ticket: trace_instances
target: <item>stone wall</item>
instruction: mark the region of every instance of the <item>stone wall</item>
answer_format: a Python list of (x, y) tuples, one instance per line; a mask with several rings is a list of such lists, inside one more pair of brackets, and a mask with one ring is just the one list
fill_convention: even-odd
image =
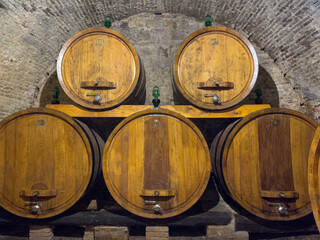
[[(204, 21), (199, 21), (194, 18), (179, 14), (166, 13), (162, 14), (142, 13), (114, 22), (112, 28), (121, 33), (132, 42), (140, 57), (144, 66), (146, 74), (146, 92), (147, 90), (146, 104), (151, 104), (152, 98), (152, 88), (156, 85), (160, 87), (161, 96), (160, 97), (162, 105), (175, 105), (171, 82), (173, 75), (172, 73), (175, 56), (180, 45), (190, 34), (204, 26)], [(299, 95), (293, 88), (288, 79), (285, 78), (280, 68), (267, 53), (254, 44), (259, 61), (259, 72), (257, 80), (257, 84), (261, 85), (263, 89), (263, 102), (269, 104), (273, 107), (280, 107), (289, 108), (306, 113), (306, 109), (303, 106), (303, 102)], [(52, 89), (59, 85), (55, 70), (48, 79), (45, 85), (41, 90), (40, 106), (44, 107), (45, 105), (50, 103), (52, 94)], [(60, 88), (61, 96), (60, 103), (72, 104), (72, 100), (67, 97)], [(243, 102), (249, 104), (254, 104), (256, 96), (253, 89), (252, 93)], [(212, 25), (219, 26), (218, 22)]]
[[(189, 0), (175, 1), (164, 0), (116, 1), (89, 0), (85, 1), (66, 0), (48, 1), (34, 0), (30, 1), (6, 0), (0, 0), (1, 37), (0, 72), (1, 89), (0, 104), (0, 119), (20, 109), (39, 106), (40, 98), (40, 92), (49, 77), (55, 69), (55, 61), (61, 47), (68, 38), (82, 29), (94, 26), (101, 26), (106, 15), (110, 14), (116, 21), (114, 27), (129, 36), (142, 56), (148, 48), (140, 51), (141, 46), (135, 42), (145, 41), (147, 36), (143, 34), (130, 34), (131, 28), (137, 27), (142, 29), (154, 27), (156, 29), (163, 27), (167, 29), (171, 26), (162, 26), (150, 20), (148, 24), (142, 20), (127, 26), (125, 18), (141, 13), (170, 13), (161, 15), (168, 17), (172, 14), (183, 15), (195, 23), (186, 25), (182, 28), (172, 25), (171, 35), (172, 45), (160, 45), (166, 39), (160, 38), (158, 44), (164, 49), (152, 48), (152, 54), (161, 55), (161, 59), (174, 54), (178, 42), (201, 25), (205, 15), (210, 13), (217, 24), (233, 28), (246, 36), (274, 61), (280, 70), (279, 74), (283, 77), (285, 84), (276, 88), (284, 93), (293, 89), (301, 99), (294, 104), (305, 105), (309, 115), (317, 119), (319, 114), (319, 56), (320, 47), (319, 36), (320, 2), (315, 0), (309, 1), (300, 0), (294, 1), (281, 0), (275, 1), (226, 1), (218, 0), (196, 1)], [(149, 73), (149, 81), (164, 73), (153, 68), (154, 72)], [(145, 61), (147, 67), (152, 64)], [(156, 64), (158, 60), (153, 59)]]

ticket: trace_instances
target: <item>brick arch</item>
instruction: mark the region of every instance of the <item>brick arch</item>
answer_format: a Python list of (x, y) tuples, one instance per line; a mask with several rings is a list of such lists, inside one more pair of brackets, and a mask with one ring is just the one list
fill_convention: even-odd
[[(25, 1), (12, 0), (0, 2), (0, 19), (3, 24), (0, 30), (2, 36), (0, 40), (1, 48), (0, 63), (1, 79), (0, 114), (0, 119), (20, 109), (39, 105), (39, 93), (50, 74), (55, 68), (55, 60), (63, 43), (72, 35), (82, 29), (93, 26), (101, 26), (106, 15), (110, 14), (116, 22), (140, 13), (159, 13), (182, 14), (191, 20), (201, 22), (207, 13), (211, 13), (214, 22), (218, 24), (233, 28), (245, 35), (261, 49), (269, 55), (281, 70), (284, 77), (290, 84), (289, 88), (293, 88), (301, 97), (301, 103), (308, 107), (310, 115), (318, 119), (320, 115), (316, 112), (320, 97), (319, 81), (320, 71), (319, 67), (320, 43), (319, 31), (320, 21), (319, 17), (320, 1), (306, 1), (302, 0), (292, 1), (283, 0), (275, 2), (271, 1), (232, 1), (216, 0), (196, 1), (190, 0), (172, 1), (168, 0), (112, 1), (93, 0), (83, 1), (47, 1), (33, 4)], [(187, 22), (185, 28), (189, 28)]]

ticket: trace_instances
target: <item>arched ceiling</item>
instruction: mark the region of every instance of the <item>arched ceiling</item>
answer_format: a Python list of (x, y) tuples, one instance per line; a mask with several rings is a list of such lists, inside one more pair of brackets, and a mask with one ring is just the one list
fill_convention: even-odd
[(0, 50), (0, 92), (0, 119), (20, 109), (38, 105), (38, 90), (43, 86), (50, 73), (55, 67), (55, 61), (62, 46), (68, 38), (80, 30), (94, 26), (102, 26), (106, 15), (110, 14), (115, 21), (143, 12), (156, 13), (180, 13), (202, 22), (206, 14), (211, 14), (214, 22), (234, 29), (242, 33), (269, 55), (281, 69), (285, 77), (296, 91), (301, 95), (302, 102), (309, 108), (310, 114), (319, 120), (320, 112), (320, 71), (319, 67), (320, 53), (320, 0), (309, 1), (301, 0), (255, 1), (233, 0), (208, 0), (204, 1), (184, 0), (177, 1), (163, 0), (113, 1), (91, 0), (52, 0), (48, 1), (38, 0), (0, 0), (1, 45)]

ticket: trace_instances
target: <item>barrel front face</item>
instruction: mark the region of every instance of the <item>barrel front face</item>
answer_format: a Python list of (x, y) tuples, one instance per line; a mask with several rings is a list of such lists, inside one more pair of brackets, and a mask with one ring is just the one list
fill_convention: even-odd
[(116, 31), (106, 28), (91, 28), (79, 32), (69, 39), (63, 47), (59, 55), (57, 66), (57, 70), (59, 81), (63, 89), (70, 98), (77, 103), (82, 106), (93, 109), (101, 109), (110, 108), (118, 105), (128, 99), (141, 84), (140, 75), (140, 67), (138, 55), (132, 45), (126, 38)]
[(258, 60), (254, 49), (250, 42), (243, 36), (234, 30), (223, 27), (209, 27), (200, 30), (190, 35), (181, 45), (176, 56), (174, 68), (174, 87), (179, 96), (185, 99), (192, 104), (199, 107), (213, 110), (224, 109), (235, 105), (245, 98), (249, 94), (255, 83), (258, 71)]
[(319, 202), (320, 196), (320, 176), (319, 178), (320, 169), (320, 127), (318, 127), (314, 136), (311, 146), (309, 156), (308, 178), (308, 184), (310, 199), (311, 204), (313, 213), (318, 229), (320, 229), (320, 200)]
[(0, 172), (0, 205), (8, 211), (18, 216), (36, 219), (51, 217), (63, 212), (76, 203), (82, 196), (87, 188), (91, 177), (93, 164), (91, 146), (86, 136), (79, 126), (70, 118), (63, 114), (52, 110), (36, 109), (31, 109), (11, 115), (0, 123)]
[(317, 123), (300, 113), (290, 110), (279, 109), (265, 110), (249, 115), (241, 121), (232, 131), (229, 136), (223, 149), (222, 164), (222, 170), (224, 179), (231, 196), (244, 208), (255, 215), (264, 219), (271, 220), (287, 221), (297, 219), (305, 216), (311, 213), (311, 208), (308, 193), (308, 179), (307, 174), (308, 170), (308, 157), (312, 139), (314, 135)]
[(112, 133), (107, 142), (104, 152), (102, 165), (104, 178), (110, 192), (116, 201), (123, 207), (129, 211), (137, 215), (148, 218), (165, 218), (175, 216), (189, 209), (200, 197), (204, 191), (208, 182), (210, 174), (210, 162), (209, 151), (205, 140), (201, 133), (192, 122), (180, 115), (170, 111), (164, 110), (148, 110), (133, 115), (122, 122)]

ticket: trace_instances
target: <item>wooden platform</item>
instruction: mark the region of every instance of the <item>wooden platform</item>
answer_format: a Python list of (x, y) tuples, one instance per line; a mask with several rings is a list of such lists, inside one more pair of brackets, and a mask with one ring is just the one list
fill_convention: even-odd
[[(272, 108), (267, 104), (262, 104), (260, 105), (244, 105), (238, 106), (224, 110), (216, 111), (202, 110), (197, 108), (190, 105), (166, 105), (159, 107), (161, 108), (171, 110), (176, 112), (188, 118), (240, 118), (257, 111), (269, 108)], [(153, 105), (122, 105), (116, 108), (109, 110), (100, 111), (92, 110), (81, 108), (77, 106), (71, 105), (64, 105), (46, 105), (46, 108), (54, 109), (55, 110), (60, 111), (72, 117), (79, 117), (102, 118), (124, 118), (129, 116), (137, 112), (148, 109), (153, 108)]]
[(98, 211), (80, 211), (74, 212), (70, 211), (56, 217), (40, 220), (26, 219), (15, 216), (5, 211), (0, 211), (1, 214), (0, 219), (0, 225), (50, 225), (63, 225), (78, 226), (97, 225), (120, 226), (182, 226), (189, 227), (196, 226), (219, 225), (226, 225), (230, 223), (232, 218), (231, 213), (223, 211), (209, 211), (193, 215), (186, 213), (178, 216), (178, 217), (160, 220), (145, 219), (129, 213), (125, 214), (114, 213), (103, 210)]

